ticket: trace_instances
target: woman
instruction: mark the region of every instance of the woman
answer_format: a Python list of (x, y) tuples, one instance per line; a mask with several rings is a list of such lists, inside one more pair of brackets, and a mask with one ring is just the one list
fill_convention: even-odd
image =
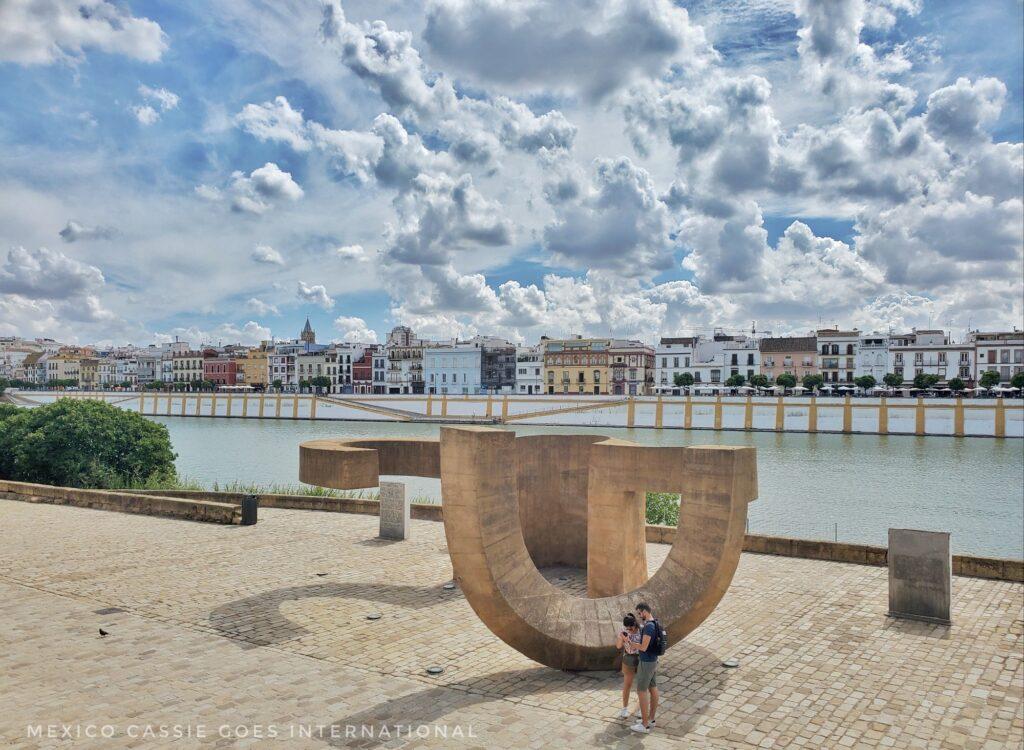
[(629, 707), (630, 692), (638, 664), (638, 651), (641, 640), (641, 630), (634, 614), (628, 612), (623, 619), (623, 628), (618, 634), (616, 640), (616, 648), (623, 652), (622, 661), (623, 686), (622, 697), (623, 706), (618, 715), (622, 719), (628, 718), (630, 714)]

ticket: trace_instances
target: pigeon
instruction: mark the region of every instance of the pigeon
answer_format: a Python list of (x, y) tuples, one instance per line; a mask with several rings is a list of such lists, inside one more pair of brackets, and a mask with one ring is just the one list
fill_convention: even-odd
[(102, 638), (103, 637), (107, 636), (109, 633), (103, 629), (99, 627), (99, 634)]

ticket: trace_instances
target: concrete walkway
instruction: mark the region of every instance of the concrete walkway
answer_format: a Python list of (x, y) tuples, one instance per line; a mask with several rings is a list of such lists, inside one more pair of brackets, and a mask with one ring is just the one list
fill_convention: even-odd
[[(413, 540), (400, 543), (377, 542), (375, 517), (264, 509), (257, 527), (225, 527), (91, 510), (0, 501), (0, 743), (17, 747), (421, 747), (540, 748), (585, 746), (731, 748), (807, 747), (1018, 748), (1023, 738), (1024, 586), (957, 577), (953, 628), (886, 619), (885, 569), (745, 554), (733, 587), (709, 621), (665, 657), (658, 673), (665, 702), (655, 732), (641, 739), (612, 718), (618, 707), (618, 678), (609, 674), (568, 674), (537, 666), (497, 640), (481, 625), (459, 592), (442, 588), (451, 575), (441, 524), (413, 521)], [(583, 582), (569, 571), (550, 570), (552, 581), (578, 590)], [(650, 545), (652, 564), (660, 563), (665, 547)], [(727, 671), (719, 662), (732, 655), (741, 667)], [(447, 668), (439, 677), (424, 673), (431, 664)]]

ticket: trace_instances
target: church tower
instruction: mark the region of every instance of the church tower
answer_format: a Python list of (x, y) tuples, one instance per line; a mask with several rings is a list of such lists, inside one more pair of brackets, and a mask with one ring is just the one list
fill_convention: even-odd
[(315, 344), (315, 333), (311, 326), (308, 316), (304, 327), (300, 335), (300, 340), (309, 344)]

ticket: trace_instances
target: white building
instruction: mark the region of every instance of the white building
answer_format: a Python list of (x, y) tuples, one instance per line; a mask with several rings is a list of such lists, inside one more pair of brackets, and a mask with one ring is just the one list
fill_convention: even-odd
[(694, 349), (699, 337), (677, 337), (673, 338), (661, 338), (655, 352), (655, 393), (669, 393), (680, 394), (680, 387), (675, 385), (675, 377), (684, 373), (693, 374), (691, 367), (694, 357)]
[(124, 357), (116, 360), (115, 375), (115, 384), (128, 383), (130, 387), (136, 386), (138, 382), (138, 360), (134, 357)]
[(711, 338), (697, 337), (694, 344), (691, 372), (694, 377), (695, 384), (714, 384), (725, 383), (731, 376), (740, 375), (747, 381), (760, 371), (760, 351), (758, 339), (740, 335), (728, 335), (717, 331)]
[(998, 332), (986, 333), (974, 331), (969, 335), (968, 342), (974, 349), (974, 376), (977, 381), (983, 372), (991, 370), (999, 373), (1001, 384), (1005, 385), (1017, 374), (1024, 371), (1024, 332), (1016, 330), (1010, 332)]
[(910, 333), (892, 334), (889, 338), (889, 371), (901, 376), (905, 385), (912, 384), (916, 376), (924, 373), (938, 376), (940, 384), (944, 384), (953, 378), (958, 378), (969, 384), (973, 379), (974, 363), (974, 346), (970, 344), (954, 344), (942, 330), (914, 330)]
[(516, 366), (515, 393), (522, 395), (538, 394), (543, 393), (543, 346), (539, 345), (532, 346), (516, 346)]
[(372, 357), (372, 392), (375, 394), (383, 394), (387, 393), (387, 365), (388, 361), (386, 353), (383, 349), (379, 349)]
[(821, 329), (816, 332), (818, 344), (818, 370), (826, 384), (841, 383), (852, 384), (857, 374), (857, 366), (856, 361), (861, 335), (859, 330), (844, 331), (836, 329)]
[(483, 345), (478, 341), (442, 345), (423, 349), (423, 370), (427, 394), (480, 394), (482, 385), (481, 381)]
[(889, 334), (875, 333), (861, 335), (858, 345), (858, 352), (855, 358), (855, 378), (866, 376), (872, 376), (880, 385), (887, 373), (892, 372), (889, 355)]

